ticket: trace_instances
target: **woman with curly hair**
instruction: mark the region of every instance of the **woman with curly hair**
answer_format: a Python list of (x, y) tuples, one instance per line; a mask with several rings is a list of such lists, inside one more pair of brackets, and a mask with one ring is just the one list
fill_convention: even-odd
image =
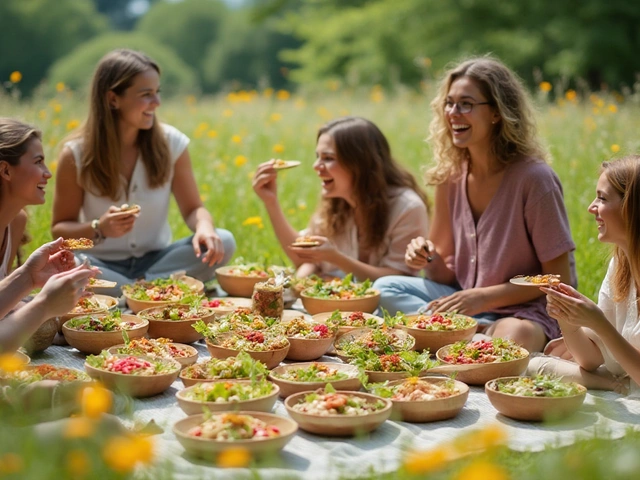
[(547, 314), (545, 298), (539, 290), (510, 285), (509, 279), (515, 275), (560, 274), (563, 281), (575, 284), (575, 271), (571, 252), (576, 248), (571, 236), (559, 179), (546, 162), (546, 153), (538, 141), (533, 110), (526, 91), (517, 77), (510, 69), (496, 59), (484, 57), (465, 61), (447, 71), (438, 94), (431, 104), (434, 114), (430, 127), (430, 137), (436, 164), (426, 172), (427, 184), (435, 186), (435, 207), (429, 236), (414, 238), (407, 247), (405, 261), (409, 267), (424, 269), (425, 277), (413, 279), (385, 277), (374, 284), (382, 293), (381, 306), (392, 312), (415, 312), (422, 308), (432, 311), (453, 311), (477, 317), (488, 335), (512, 339), (531, 351), (540, 351), (548, 340), (559, 336), (558, 324)]
[[(411, 174), (400, 166), (393, 158), (386, 138), (376, 125), (361, 117), (344, 117), (329, 122), (319, 129), (317, 136), (316, 159), (313, 167), (322, 182), (322, 201), (305, 231), (299, 233), (289, 224), (278, 201), (274, 159), (260, 165), (253, 180), (253, 188), (265, 205), (277, 237), (288, 256), (297, 268), (297, 277), (303, 277), (313, 274), (340, 276), (351, 273), (358, 279), (376, 279), (385, 275), (413, 275), (418, 271), (404, 262), (404, 251), (408, 241), (428, 229), (427, 199)], [(320, 244), (312, 248), (289, 247), (301, 234)]]

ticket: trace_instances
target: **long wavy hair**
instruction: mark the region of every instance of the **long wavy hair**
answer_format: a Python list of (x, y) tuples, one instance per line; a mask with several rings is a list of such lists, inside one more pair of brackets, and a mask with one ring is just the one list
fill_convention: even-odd
[[(317, 139), (324, 134), (331, 136), (335, 143), (337, 160), (351, 173), (353, 181), (353, 189), (356, 206), (360, 209), (365, 222), (363, 234), (365, 248), (375, 250), (382, 245), (385, 232), (389, 225), (391, 189), (397, 187), (405, 187), (414, 190), (428, 207), (427, 196), (420, 188), (411, 173), (399, 165), (392, 156), (388, 141), (376, 125), (366, 119), (358, 117), (344, 117), (329, 122), (319, 129)], [(322, 200), (317, 213), (326, 236), (334, 236), (343, 232), (349, 218), (353, 217), (354, 209), (343, 198), (331, 198)]]
[(628, 297), (631, 283), (640, 284), (640, 155), (632, 155), (610, 162), (603, 162), (602, 171), (613, 188), (621, 197), (621, 210), (622, 218), (626, 227), (627, 253), (618, 246), (614, 246), (615, 267), (612, 284), (614, 300), (618, 302), (623, 301)]
[(490, 104), (500, 116), (500, 121), (495, 124), (492, 132), (491, 153), (503, 167), (526, 156), (546, 160), (548, 155), (538, 139), (534, 110), (529, 96), (520, 79), (507, 67), (497, 59), (486, 56), (471, 58), (449, 68), (441, 81), (437, 95), (431, 103), (433, 116), (429, 129), (430, 133), (429, 138), (433, 150), (435, 165), (426, 171), (425, 177), (427, 184), (437, 185), (460, 173), (462, 164), (469, 159), (468, 150), (454, 146), (443, 108), (452, 83), (462, 77), (468, 77), (472, 79)]
[[(160, 74), (160, 67), (143, 53), (126, 49), (118, 49), (107, 54), (100, 61), (93, 76), (91, 85), (90, 106), (88, 117), (78, 133), (72, 136), (83, 138), (83, 153), (79, 175), (80, 180), (86, 189), (99, 196), (106, 196), (115, 201), (120, 197), (124, 188), (121, 179), (121, 171), (120, 142), (118, 125), (119, 119), (119, 111), (111, 108), (108, 99), (108, 92), (112, 91), (117, 95), (122, 95), (132, 84), (137, 75), (152, 69)], [(158, 120), (155, 116), (152, 128), (148, 130), (139, 130), (137, 142), (151, 189), (165, 184), (170, 174), (170, 157), (168, 145)]]

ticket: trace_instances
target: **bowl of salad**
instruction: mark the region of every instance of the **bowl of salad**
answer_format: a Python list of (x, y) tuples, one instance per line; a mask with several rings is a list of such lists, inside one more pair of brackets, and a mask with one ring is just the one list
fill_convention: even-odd
[(353, 281), (352, 274), (348, 274), (344, 279), (337, 279), (326, 281), (319, 280), (312, 286), (307, 288), (300, 293), (303, 305), (309, 314), (313, 315), (325, 312), (332, 312), (336, 310), (352, 312), (359, 311), (370, 313), (374, 312), (378, 306), (380, 298), (380, 292), (370, 287), (373, 283), (369, 280), (360, 283)]
[(288, 360), (299, 361), (308, 361), (316, 359), (320, 357), (326, 353), (332, 345), (336, 336), (337, 328), (322, 324), (307, 321), (303, 318), (295, 318), (289, 321), (279, 324), (278, 328), (281, 333), (286, 336), (290, 343), (290, 347), (286, 357)]
[(131, 339), (127, 338), (124, 344), (120, 344), (109, 348), (108, 352), (112, 354), (124, 354), (136, 356), (139, 355), (146, 355), (163, 358), (171, 358), (177, 360), (183, 368), (195, 364), (198, 358), (198, 352), (194, 347), (179, 343), (174, 343), (172, 339), (166, 338), (149, 339), (145, 338)]
[(337, 327), (339, 336), (356, 328), (378, 328), (384, 324), (384, 319), (372, 314), (359, 311), (346, 311), (334, 310), (336, 311), (316, 314), (312, 316), (312, 321)]
[(399, 352), (413, 350), (415, 343), (415, 339), (405, 331), (393, 328), (383, 327), (377, 329), (363, 328), (355, 329), (341, 336), (336, 340), (335, 345), (337, 356), (344, 361), (349, 362), (351, 358), (363, 350), (368, 350), (377, 355), (390, 354)]
[(159, 394), (167, 390), (178, 376), (181, 369), (180, 363), (172, 359), (144, 356), (136, 356), (121, 354), (113, 355), (104, 350), (100, 355), (89, 355), (86, 359), (84, 366), (87, 373), (93, 378), (100, 381), (108, 388), (120, 391), (127, 395), (140, 398)]
[(122, 314), (119, 310), (113, 312), (80, 316), (68, 320), (61, 326), (64, 337), (68, 344), (84, 353), (97, 354), (103, 350), (123, 342), (123, 332), (126, 332), (126, 336), (131, 339), (141, 338), (146, 334), (149, 327), (149, 322), (133, 315)]
[(283, 335), (271, 332), (265, 332), (257, 330), (252, 330), (239, 333), (233, 332), (223, 333), (215, 336), (206, 338), (206, 345), (208, 350), (212, 357), (219, 358), (225, 358), (233, 356), (237, 356), (239, 352), (244, 351), (248, 353), (251, 357), (264, 363), (268, 369), (276, 368), (286, 356), (290, 347), (290, 343)]
[(445, 312), (445, 313), (422, 314), (401, 316), (401, 320), (397, 323), (397, 327), (406, 331), (416, 339), (415, 350), (423, 350), (427, 349), (433, 352), (444, 346), (453, 344), (459, 341), (465, 340), (467, 341), (471, 340), (477, 329), (477, 321), (471, 317), (461, 314)]
[(211, 461), (215, 461), (218, 454), (226, 450), (244, 450), (249, 452), (253, 455), (272, 454), (282, 449), (288, 443), (298, 430), (297, 424), (289, 418), (269, 413), (239, 411), (241, 412), (207, 413), (189, 416), (175, 423), (172, 431), (188, 454)]
[(200, 283), (196, 284), (188, 280), (189, 277), (180, 277), (176, 278), (160, 278), (150, 281), (141, 280), (131, 284), (122, 286), (122, 291), (129, 307), (136, 314), (143, 310), (155, 307), (178, 303), (190, 304), (200, 300), (201, 293), (200, 288)]
[(485, 391), (490, 401), (496, 410), (504, 416), (518, 420), (529, 421), (550, 421), (562, 419), (576, 412), (584, 402), (587, 389), (578, 383), (565, 381), (561, 378), (545, 375), (539, 375), (534, 377), (508, 377), (498, 378), (486, 383)]
[(454, 344), (440, 348), (436, 353), (437, 358), (445, 365), (431, 369), (432, 372), (449, 373), (457, 372), (456, 379), (471, 385), (482, 385), (491, 380), (501, 377), (519, 375), (526, 369), (529, 361), (529, 351), (509, 340), (498, 338), (493, 338), (489, 340), (480, 340), (472, 342), (461, 341)]
[(414, 423), (421, 423), (439, 421), (454, 418), (463, 409), (469, 394), (469, 388), (466, 384), (450, 378), (430, 377), (411, 377), (404, 379), (371, 385), (368, 390), (374, 394), (391, 400), (393, 404), (391, 419)]
[(256, 263), (249, 263), (245, 264), (231, 265), (221, 267), (216, 269), (216, 277), (221, 288), (230, 296), (251, 298), (254, 290), (254, 285), (259, 282), (262, 282), (269, 278), (274, 277), (281, 271), (286, 272), (286, 267), (272, 266), (268, 266)]
[(390, 400), (366, 393), (347, 391), (336, 391), (329, 383), (324, 389), (302, 392), (288, 396), (284, 403), (287, 412), (298, 424), (301, 429), (315, 434), (327, 436), (353, 436), (369, 432), (374, 430), (391, 416), (392, 404)]
[(193, 325), (193, 329), (198, 332), (201, 336), (208, 337), (214, 337), (219, 334), (231, 332), (240, 333), (253, 331), (257, 330), (266, 332), (274, 329), (281, 320), (273, 317), (265, 317), (252, 311), (248, 308), (239, 308), (230, 314), (220, 317), (209, 323), (197, 322)]
[(238, 379), (247, 379), (267, 376), (268, 370), (266, 364), (254, 359), (247, 352), (241, 352), (236, 356), (222, 359), (218, 358), (212, 358), (208, 361), (195, 364), (185, 368), (181, 371), (179, 376), (186, 388), (196, 384), (221, 380)]
[(352, 365), (335, 363), (307, 362), (279, 366), (270, 371), (269, 377), (271, 381), (280, 387), (280, 397), (285, 398), (296, 393), (324, 388), (329, 382), (337, 390), (358, 391), (361, 387), (358, 368)]
[(118, 302), (117, 298), (106, 295), (95, 294), (88, 297), (83, 298), (78, 301), (76, 305), (71, 311), (64, 315), (59, 317), (59, 333), (63, 333), (61, 329), (63, 324), (70, 319), (79, 316), (102, 313), (116, 309)]
[(252, 303), (250, 298), (234, 297), (214, 297), (216, 298), (206, 299), (202, 301), (202, 306), (210, 308), (218, 318), (229, 314), (240, 308), (252, 308)]
[(271, 412), (279, 394), (279, 387), (263, 377), (255, 380), (225, 380), (198, 384), (181, 390), (176, 393), (178, 404), (187, 415), (193, 415), (201, 413), (206, 409), (212, 412), (230, 411), (237, 410)]
[(198, 302), (192, 305), (176, 303), (148, 308), (138, 312), (137, 316), (149, 322), (149, 329), (148, 333), (150, 338), (171, 338), (175, 341), (181, 343), (192, 343), (202, 338), (202, 335), (192, 327), (195, 323), (200, 321), (208, 323), (214, 320), (215, 316), (214, 312), (210, 308), (202, 306)]
[(377, 354), (373, 351), (364, 347), (362, 348), (354, 349), (349, 359), (349, 363), (364, 371), (367, 377), (368, 382), (373, 383), (400, 380), (408, 377), (425, 375), (427, 371), (437, 365), (437, 360), (431, 359), (429, 352), (407, 351), (394, 352), (387, 354)]

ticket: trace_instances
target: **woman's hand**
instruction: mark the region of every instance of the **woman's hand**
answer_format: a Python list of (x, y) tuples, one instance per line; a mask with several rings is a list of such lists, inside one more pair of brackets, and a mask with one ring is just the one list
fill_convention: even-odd
[[(192, 239), (192, 243), (196, 256), (201, 259), (203, 263), (207, 264), (211, 267), (217, 263), (221, 262), (224, 257), (224, 246), (222, 241), (213, 227), (210, 225), (198, 226)], [(207, 250), (202, 254), (202, 249), (203, 245)]]
[(44, 244), (32, 253), (21, 268), (28, 274), (31, 279), (34, 288), (42, 287), (53, 275), (72, 269), (75, 265), (74, 256), (71, 251), (62, 249), (63, 241), (62, 237), (57, 240)]
[(99, 219), (98, 227), (105, 237), (119, 238), (130, 232), (133, 228), (134, 224), (140, 213), (134, 213), (126, 214), (121, 211), (119, 207), (111, 206)]
[(311, 241), (316, 241), (320, 243), (318, 246), (309, 248), (301, 247), (287, 247), (296, 255), (306, 263), (310, 263), (317, 264), (323, 261), (334, 263), (335, 258), (339, 253), (334, 243), (326, 237), (322, 236), (311, 236), (305, 237), (305, 241), (307, 238)]
[(543, 287), (540, 289), (547, 294), (547, 311), (549, 315), (557, 320), (562, 324), (576, 328), (585, 327), (597, 331), (599, 326), (609, 322), (600, 308), (591, 300), (570, 286), (562, 283), (553, 288)]
[(252, 182), (253, 190), (264, 203), (277, 201), (277, 185), (276, 181), (277, 177), (277, 172), (273, 167), (275, 160), (271, 159), (270, 161), (261, 164), (256, 171)]
[(436, 254), (434, 246), (432, 242), (422, 237), (416, 237), (407, 246), (405, 256), (405, 263), (410, 267), (417, 270), (423, 269), (433, 260), (433, 256)]
[(430, 302), (427, 306), (427, 311), (436, 312), (454, 312), (470, 316), (486, 311), (484, 294), (480, 288), (471, 288), (473, 289), (462, 290), (447, 296), (441, 297)]
[(67, 271), (56, 274), (50, 277), (41, 290), (36, 296), (43, 299), (46, 310), (49, 317), (64, 315), (74, 308), (80, 298), (90, 296), (91, 292), (84, 291), (84, 287), (88, 284), (90, 278), (97, 274), (98, 270), (84, 264)]

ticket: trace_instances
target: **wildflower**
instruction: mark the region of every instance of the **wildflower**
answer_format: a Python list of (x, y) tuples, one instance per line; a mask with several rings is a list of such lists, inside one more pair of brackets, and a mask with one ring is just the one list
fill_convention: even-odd
[(596, 107), (593, 107), (592, 112), (596, 116), (600, 114), (600, 109)]
[(80, 123), (78, 120), (74, 119), (68, 122), (66, 126), (67, 130), (73, 130), (79, 127)]
[(567, 100), (571, 102), (575, 102), (577, 98), (577, 94), (575, 90), (569, 89), (565, 94), (566, 101)]
[(274, 89), (272, 88), (268, 88), (263, 91), (263, 96), (266, 98), (271, 98), (274, 92)]
[(223, 163), (219, 162), (215, 164), (214, 167), (217, 171), (221, 173), (225, 173), (227, 170), (227, 165)]
[(504, 429), (497, 425), (491, 425), (479, 430), (471, 432), (459, 438), (454, 441), (454, 447), (462, 454), (480, 450), (483, 451), (495, 447), (504, 443), (506, 439), (507, 435)]
[(285, 147), (281, 144), (276, 144), (275, 146), (274, 144), (273, 151), (275, 153), (283, 153), (285, 149)]
[(610, 113), (616, 113), (617, 111), (618, 110), (616, 105), (614, 104), (609, 104), (607, 108)]
[(229, 117), (233, 116), (234, 113), (233, 110), (229, 109), (225, 109), (223, 112), (223, 116), (228, 118)]
[(274, 122), (277, 122), (281, 120), (282, 119), (282, 115), (279, 113), (272, 113), (270, 116), (270, 120)]
[(246, 164), (248, 160), (247, 159), (244, 155), (239, 155), (235, 157), (234, 162), (235, 166), (240, 167), (241, 167)]
[(236, 134), (231, 137), (231, 141), (238, 144), (242, 142), (242, 137), (239, 135)]
[(90, 437), (93, 433), (95, 429), (95, 425), (89, 418), (85, 417), (73, 417), (69, 418), (66, 424), (64, 433), (64, 437), (69, 439), (78, 438), (86, 438)]
[(0, 474), (5, 475), (17, 473), (23, 470), (24, 466), (24, 461), (20, 456), (15, 453), (10, 452), (3, 454), (0, 458)]
[(216, 130), (210, 130), (207, 132), (207, 136), (210, 138), (215, 138), (219, 135), (218, 134)]
[(436, 449), (425, 451), (413, 451), (406, 456), (403, 463), (406, 471), (410, 474), (426, 474), (443, 468), (447, 462), (448, 458), (448, 451), (443, 448), (436, 448)]
[(329, 80), (327, 83), (329, 90), (334, 91), (334, 92), (338, 90), (340, 86), (340, 82), (337, 80)]
[(231, 448), (220, 453), (217, 458), (217, 466), (224, 468), (240, 468), (247, 467), (251, 459), (251, 454), (247, 449), (240, 447), (236, 448)]
[(203, 203), (207, 201), (208, 197), (208, 196), (204, 194), (200, 194), (200, 199), (202, 203), (203, 201)]
[(206, 122), (202, 122), (198, 124), (197, 131), (205, 131), (209, 129), (209, 124)]
[(290, 97), (290, 92), (289, 92), (286, 90), (278, 90), (278, 92), (276, 94), (276, 98), (279, 100), (284, 101), (289, 99)]
[(90, 418), (96, 418), (105, 413), (111, 410), (112, 404), (112, 394), (100, 384), (96, 384), (93, 386), (85, 387), (81, 392), (81, 398), (80, 402), (82, 411), (84, 415)]
[(552, 86), (550, 82), (544, 81), (539, 84), (539, 89), (544, 92), (549, 92), (552, 90)]
[(294, 105), (297, 109), (301, 109), (305, 107), (306, 106), (306, 102), (302, 99), (299, 98), (295, 101)]
[(262, 224), (263, 222), (261, 217), (259, 216), (252, 216), (254, 217), (249, 217), (243, 221), (242, 225), (245, 226), (249, 226), (254, 225), (258, 226)]
[(0, 370), (5, 372), (10, 373), (23, 369), (26, 363), (22, 358), (17, 356), (12, 353), (4, 353), (0, 355)]
[(110, 438), (105, 445), (103, 452), (103, 457), (108, 466), (113, 470), (120, 473), (127, 473), (133, 470), (137, 463), (149, 463), (153, 457), (153, 445), (150, 438), (137, 435), (133, 436), (127, 436), (121, 435)]
[(49, 169), (51, 173), (55, 173), (57, 169), (58, 162), (56, 161), (52, 161), (49, 165)]
[(620, 151), (621, 147), (617, 144), (612, 144), (610, 148), (613, 153), (618, 153)]
[(328, 119), (332, 117), (332, 115), (329, 111), (329, 110), (324, 107), (319, 107), (317, 110), (318, 115), (320, 116), (324, 119)]
[(487, 479), (498, 480), (508, 480), (510, 477), (505, 469), (495, 464), (482, 460), (478, 460), (468, 465), (461, 470), (455, 478), (455, 480), (483, 480)]
[(22, 80), (22, 76), (21, 72), (17, 71), (14, 71), (10, 74), (9, 81), (15, 84), (20, 82)]
[(293, 208), (289, 208), (288, 211), (287, 211), (289, 215), (292, 215), (296, 213), (296, 210)]
[(38, 117), (41, 121), (42, 120), (46, 119), (47, 114), (46, 110), (43, 109), (38, 112)]
[(200, 190), (201, 190), (205, 192), (209, 192), (210, 190), (210, 185), (208, 183), (204, 183), (200, 185)]
[(64, 83), (65, 82), (58, 82), (56, 85), (56, 91), (61, 93), (62, 92), (64, 91), (66, 87)]
[(82, 478), (87, 476), (91, 469), (91, 463), (86, 453), (81, 450), (71, 450), (66, 455), (66, 468), (72, 478)]
[(305, 202), (299, 202), (298, 205), (298, 209), (301, 210), (306, 210), (307, 208), (307, 206)]
[(58, 118), (56, 118), (52, 120), (52, 124), (55, 126), (59, 126), (60, 124), (60, 119)]
[(55, 113), (60, 113), (62, 110), (62, 105), (58, 103), (56, 103), (53, 105), (53, 109)]
[(382, 87), (379, 85), (375, 85), (372, 89), (370, 96), (371, 101), (378, 103), (382, 102), (384, 99), (384, 93)]

